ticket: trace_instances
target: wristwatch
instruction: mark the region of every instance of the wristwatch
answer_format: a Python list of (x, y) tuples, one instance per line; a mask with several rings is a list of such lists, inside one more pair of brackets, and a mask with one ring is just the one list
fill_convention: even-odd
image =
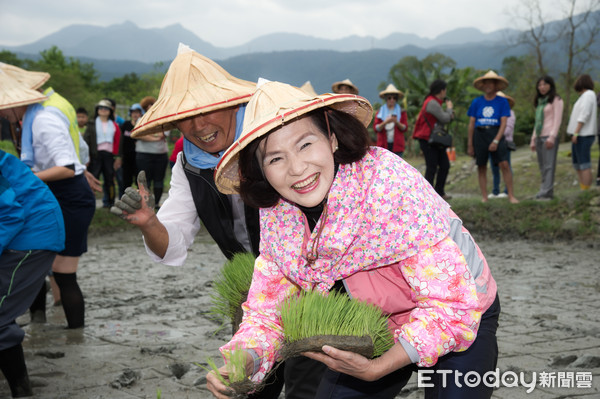
[(493, 143), (497, 145), (498, 143), (499, 145), (499, 140), (495, 139), (494, 138)]

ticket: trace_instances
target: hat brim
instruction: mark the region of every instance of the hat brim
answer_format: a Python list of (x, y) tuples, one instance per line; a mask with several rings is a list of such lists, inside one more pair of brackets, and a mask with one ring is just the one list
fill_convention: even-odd
[(21, 84), (26, 87), (35, 90), (39, 88), (46, 82), (50, 79), (50, 74), (46, 72), (30, 71), (17, 67), (13, 65), (0, 62), (0, 70), (1, 70)]
[(159, 116), (161, 104), (157, 102), (145, 115), (155, 116), (155, 118), (150, 117), (145, 120), (140, 119), (140, 123), (134, 129), (131, 136), (137, 138), (156, 133), (175, 129), (178, 122), (184, 119), (203, 114), (225, 109), (247, 103), (252, 95), (250, 94), (245, 95), (219, 102), (172, 113)]
[(392, 91), (384, 91), (379, 93), (379, 97), (382, 99), (386, 98), (384, 97), (390, 94), (394, 94), (398, 96), (398, 99), (402, 99), (404, 97), (404, 93), (400, 91), (396, 92)]
[(0, 91), (0, 109), (6, 109), (15, 108), (41, 102), (47, 100), (47, 96), (40, 92), (29, 88), (21, 84), (16, 80), (7, 74), (0, 74), (0, 87), (3, 87)]
[(352, 94), (357, 95), (358, 95), (359, 91), (357, 87), (353, 84), (347, 82), (341, 81), (340, 82), (336, 82), (333, 84), (332, 85), (332, 90), (334, 93), (338, 93), (340, 86), (344, 85), (350, 87), (352, 91)]
[(482, 91), (483, 91), (483, 81), (486, 80), (496, 80), (496, 90), (499, 91), (505, 90), (509, 85), (509, 83), (507, 79), (501, 76), (493, 77), (483, 76), (474, 80), (473, 85), (477, 90)]
[(298, 106), (291, 109), (287, 108), (285, 112), (276, 114), (271, 118), (257, 125), (248, 126), (242, 134), (225, 152), (215, 170), (215, 182), (218, 189), (225, 194), (237, 194), (239, 182), (239, 159), (240, 151), (257, 139), (287, 123), (294, 121), (313, 110), (329, 106), (337, 110), (348, 113), (356, 118), (366, 127), (371, 121), (373, 114), (371, 105), (365, 98), (355, 95), (326, 93), (303, 103), (299, 102)]

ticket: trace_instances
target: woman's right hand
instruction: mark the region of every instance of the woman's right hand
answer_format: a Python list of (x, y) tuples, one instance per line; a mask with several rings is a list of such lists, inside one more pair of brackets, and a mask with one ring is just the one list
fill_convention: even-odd
[[(222, 399), (226, 399), (232, 397), (234, 393), (234, 391), (223, 383), (217, 376), (215, 371), (212, 371), (207, 374), (207, 389), (213, 394), (215, 398)], [(228, 373), (225, 366), (218, 369), (219, 374), (226, 380), (228, 379)]]
[(137, 179), (139, 191), (131, 187), (126, 188), (125, 192), (120, 200), (116, 200), (114, 205), (111, 209), (111, 213), (115, 214), (131, 224), (138, 226), (144, 226), (152, 219), (157, 217), (154, 210), (155, 206), (155, 200), (153, 195), (148, 190), (146, 178), (144, 171), (140, 171)]

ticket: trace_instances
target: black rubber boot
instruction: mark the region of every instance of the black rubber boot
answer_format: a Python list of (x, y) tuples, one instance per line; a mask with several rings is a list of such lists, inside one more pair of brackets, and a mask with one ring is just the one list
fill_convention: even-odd
[(53, 274), (58, 287), (60, 288), (62, 304), (68, 324), (69, 329), (79, 328), (84, 326), (84, 318), (85, 308), (83, 295), (77, 282), (76, 273), (66, 273), (68, 274), (54, 272)]
[(28, 397), (33, 396), (33, 394), (26, 367), (22, 345), (20, 344), (7, 349), (1, 350), (0, 353), (0, 368), (7, 380), (11, 390), (12, 397), (15, 398)]

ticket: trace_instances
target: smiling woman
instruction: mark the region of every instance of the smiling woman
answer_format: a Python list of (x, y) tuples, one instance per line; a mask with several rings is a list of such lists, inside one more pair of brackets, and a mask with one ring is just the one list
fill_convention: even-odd
[[(308, 378), (299, 382), (315, 387), (314, 398), (394, 398), (405, 384), (416, 367), (484, 373), (495, 368), (497, 359), (496, 330), (500, 309), (495, 282), (483, 256), (460, 220), (420, 173), (396, 155), (378, 147), (369, 147), (367, 127), (372, 117), (372, 108), (364, 98), (349, 94), (325, 94), (313, 97), (299, 89), (279, 82), (266, 82), (259, 87), (247, 105), (243, 130), (239, 138), (225, 153), (216, 169), (215, 182), (223, 193), (239, 193), (247, 203), (261, 208), (261, 251), (257, 258), (240, 328), (229, 343), (220, 348), (226, 360), (231, 351), (246, 350), (246, 374), (254, 382), (261, 382), (280, 355), (284, 337), (280, 306), (288, 299), (309, 291), (327, 296), (334, 292), (378, 306), (388, 317), (387, 323), (395, 344), (375, 360), (325, 344), (320, 351), (304, 353), (304, 359), (314, 370), (324, 363), (328, 370), (318, 375), (318, 381)], [(426, 394), (441, 398), (462, 397), (490, 398), (492, 391), (489, 387), (448, 386), (443, 381), (434, 381)], [(207, 385), (216, 398), (223, 398), (227, 388), (217, 373), (227, 377), (226, 365), (207, 376)], [(350, 322), (356, 314), (343, 314)], [(325, 321), (316, 317), (316, 323)]]

